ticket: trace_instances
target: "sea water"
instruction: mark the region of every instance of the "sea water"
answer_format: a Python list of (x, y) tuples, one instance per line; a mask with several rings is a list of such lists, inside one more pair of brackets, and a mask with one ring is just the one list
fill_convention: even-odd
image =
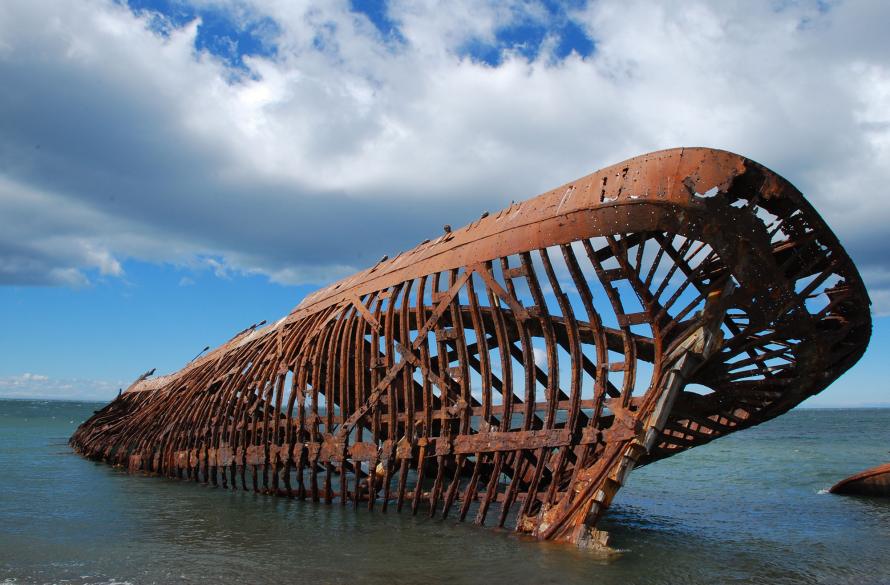
[(621, 552), (608, 556), (520, 538), (510, 533), (391, 511), (387, 513), (273, 497), (127, 473), (74, 455), (66, 443), (76, 426), (102, 405), (89, 403), (0, 400), (0, 583), (234, 583), (527, 584), (769, 583), (890, 584), (890, 500), (830, 495), (825, 490), (842, 477), (890, 460), (890, 409), (795, 410), (777, 419), (635, 471), (599, 527), (610, 531), (612, 545)]

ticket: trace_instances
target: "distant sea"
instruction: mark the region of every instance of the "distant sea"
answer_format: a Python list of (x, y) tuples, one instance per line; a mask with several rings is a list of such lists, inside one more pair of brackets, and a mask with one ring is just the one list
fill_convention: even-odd
[(635, 471), (602, 523), (620, 553), (609, 558), (565, 546), (531, 542), (504, 532), (406, 514), (371, 512), (220, 489), (154, 477), (134, 475), (74, 456), (66, 443), (76, 426), (101, 405), (90, 403), (0, 400), (0, 584), (25, 583), (160, 583), (463, 584), (718, 584), (890, 584), (890, 500), (835, 496), (824, 491), (837, 480), (890, 459), (890, 409), (798, 410), (765, 424)]

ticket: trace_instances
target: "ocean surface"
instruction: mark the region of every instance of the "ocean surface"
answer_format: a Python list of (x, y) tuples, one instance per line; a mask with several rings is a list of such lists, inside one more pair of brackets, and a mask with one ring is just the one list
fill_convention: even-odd
[(890, 500), (835, 496), (824, 491), (842, 477), (890, 460), (890, 409), (797, 410), (768, 423), (635, 471), (602, 523), (620, 552), (609, 556), (520, 539), (509, 533), (406, 514), (371, 512), (233, 491), (132, 474), (74, 456), (66, 443), (73, 430), (99, 406), (90, 402), (0, 401), (0, 583), (162, 583), (463, 584), (646, 584), (651, 583), (890, 584)]

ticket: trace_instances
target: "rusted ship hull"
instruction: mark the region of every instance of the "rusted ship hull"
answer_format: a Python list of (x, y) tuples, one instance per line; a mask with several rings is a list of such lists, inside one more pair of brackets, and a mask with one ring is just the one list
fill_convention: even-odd
[(871, 332), (868, 296), (856, 269), (825, 223), (792, 185), (759, 164), (727, 152), (692, 147), (652, 153), (607, 168), (452, 231), (309, 296), (286, 317), (263, 329), (250, 329), (174, 374), (138, 381), (79, 428), (70, 443), (84, 455), (140, 471), (313, 500), (447, 516), (582, 545), (605, 544), (595, 524), (633, 468), (778, 416), (826, 387), (862, 356)]
[(846, 478), (831, 487), (829, 491), (835, 494), (872, 496), (881, 497), (890, 497), (890, 462), (864, 471)]

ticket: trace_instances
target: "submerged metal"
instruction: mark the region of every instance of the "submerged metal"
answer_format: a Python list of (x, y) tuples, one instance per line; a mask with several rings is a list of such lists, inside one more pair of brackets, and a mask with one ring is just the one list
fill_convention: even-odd
[(829, 489), (830, 493), (846, 495), (855, 495), (881, 497), (890, 497), (890, 463), (886, 463), (863, 471), (848, 477), (838, 482)]
[(690, 147), (647, 154), (607, 168), (473, 222), (310, 295), (285, 318), (263, 329), (251, 328), (174, 374), (138, 381), (78, 428), (70, 443), (81, 454), (141, 471), (288, 496), (449, 516), (585, 546), (606, 545), (606, 537), (595, 525), (632, 469), (780, 415), (825, 388), (862, 356), (871, 333), (869, 298), (854, 265), (822, 219), (790, 183), (757, 163), (724, 151)]

